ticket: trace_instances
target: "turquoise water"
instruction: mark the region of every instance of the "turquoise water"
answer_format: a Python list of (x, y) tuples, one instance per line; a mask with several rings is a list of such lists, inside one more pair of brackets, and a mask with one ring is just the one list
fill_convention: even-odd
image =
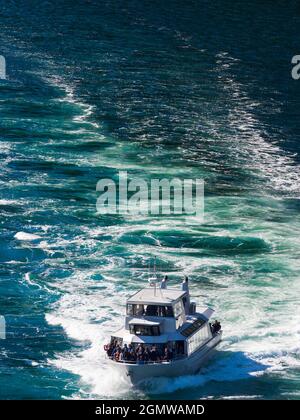
[[(291, 79), (291, 58), (299, 53), (299, 10), (296, 2), (240, 1), (102, 1), (32, 1), (0, 2), (0, 54), (6, 57), (8, 80), (0, 82), (0, 138), (1, 142), (0, 207), (1, 238), (0, 251), (0, 314), (5, 315), (7, 323), (7, 339), (0, 342), (0, 395), (1, 399), (22, 398), (195, 398), (247, 398), (300, 399), (299, 313), (300, 273), (300, 181), (299, 142), (300, 82)], [(102, 347), (107, 335), (123, 321), (125, 298), (144, 284), (149, 260), (156, 255), (161, 273), (167, 273), (174, 285), (186, 274), (190, 276), (192, 293), (199, 305), (213, 305), (224, 329), (224, 340), (219, 352), (199, 375), (149, 381), (142, 389), (134, 389), (105, 366)], [(100, 216), (96, 214), (96, 182), (103, 177), (116, 178), (120, 169), (145, 178), (171, 176), (205, 179), (205, 222), (201, 224), (183, 218)]]

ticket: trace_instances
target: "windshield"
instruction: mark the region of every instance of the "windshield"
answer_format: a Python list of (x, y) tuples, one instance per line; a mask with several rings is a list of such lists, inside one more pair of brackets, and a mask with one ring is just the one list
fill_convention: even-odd
[(159, 326), (151, 326), (135, 325), (131, 325), (129, 326), (130, 332), (131, 334), (145, 336), (156, 336), (160, 335), (160, 331)]
[(167, 317), (174, 317), (173, 309), (171, 305), (157, 305), (135, 304), (127, 304), (127, 315), (132, 316), (146, 316)]

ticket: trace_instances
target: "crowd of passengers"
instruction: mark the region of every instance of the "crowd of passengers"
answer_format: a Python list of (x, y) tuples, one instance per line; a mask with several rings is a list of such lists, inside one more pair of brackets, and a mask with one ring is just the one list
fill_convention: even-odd
[(129, 345), (125, 344), (122, 348), (116, 340), (114, 342), (104, 347), (109, 358), (119, 362), (125, 361), (132, 362), (156, 362), (169, 361), (173, 359), (173, 353), (172, 349), (167, 346), (163, 349), (157, 348), (155, 345), (151, 346), (147, 346), (140, 344), (134, 348), (130, 343)]

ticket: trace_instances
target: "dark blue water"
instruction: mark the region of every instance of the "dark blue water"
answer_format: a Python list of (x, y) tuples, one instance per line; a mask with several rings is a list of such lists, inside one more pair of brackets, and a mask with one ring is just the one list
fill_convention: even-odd
[[(0, 206), (1, 239), (0, 250), (0, 314), (5, 315), (7, 323), (7, 339), (0, 342), (0, 398), (247, 398), (300, 399), (299, 313), (300, 271), (300, 178), (299, 145), (300, 82), (291, 78), (291, 58), (299, 52), (300, 13), (298, 1), (155, 1), (0, 1), (0, 54), (6, 57), (8, 80), (0, 82), (0, 139), (1, 143)], [(102, 346), (108, 334), (123, 321), (125, 298), (144, 284), (149, 258), (157, 256), (159, 271), (168, 274), (174, 285), (184, 273), (190, 275), (192, 292), (199, 304), (213, 306), (224, 326), (224, 342), (218, 354), (199, 375), (150, 381), (144, 389), (134, 389), (105, 367)], [(120, 169), (145, 178), (171, 176), (205, 178), (205, 224), (187, 223), (184, 218), (100, 216), (96, 214), (96, 182), (103, 177), (116, 177)]]

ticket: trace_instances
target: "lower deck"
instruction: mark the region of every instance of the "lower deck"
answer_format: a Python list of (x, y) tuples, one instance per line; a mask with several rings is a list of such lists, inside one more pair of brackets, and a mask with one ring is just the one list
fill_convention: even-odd
[(216, 339), (220, 341), (223, 332), (219, 331), (212, 334), (206, 340), (200, 341), (196, 347), (193, 341), (193, 346), (188, 347), (188, 342), (183, 340), (164, 343), (154, 343), (150, 344), (142, 343), (135, 343), (125, 344), (122, 348), (120, 342), (112, 346), (106, 347), (107, 357), (112, 361), (116, 363), (121, 363), (131, 365), (137, 365), (171, 363), (189, 358)]
[(109, 363), (122, 374), (127, 377), (129, 377), (132, 382), (136, 383), (145, 379), (153, 377), (173, 377), (189, 375), (197, 373), (201, 368), (207, 359), (213, 355), (222, 338), (222, 333), (218, 332), (206, 343), (189, 356), (184, 355), (180, 358), (167, 361), (163, 360), (152, 362), (153, 361), (144, 362), (146, 361), (139, 362), (121, 361), (109, 360)]

